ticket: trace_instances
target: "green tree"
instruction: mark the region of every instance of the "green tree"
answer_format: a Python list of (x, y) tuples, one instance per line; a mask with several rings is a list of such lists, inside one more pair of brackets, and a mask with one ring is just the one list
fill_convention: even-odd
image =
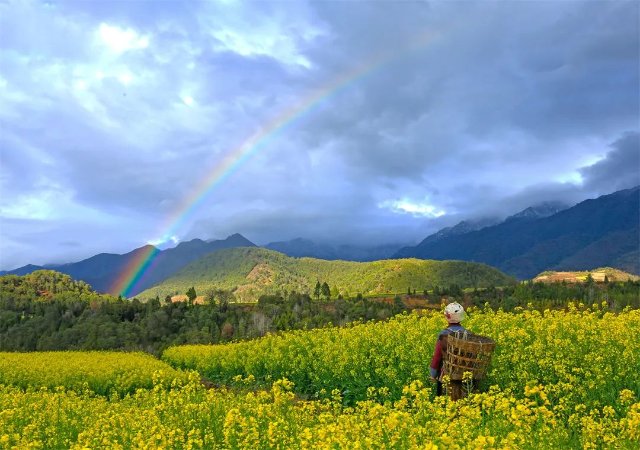
[(319, 281), (320, 280), (318, 280), (314, 289), (314, 297), (318, 300), (319, 300), (321, 293), (321, 285)]
[(234, 294), (230, 291), (221, 289), (216, 289), (214, 292), (215, 304), (218, 305), (220, 312), (226, 313), (229, 307), (229, 304), (235, 302)]
[(216, 290), (214, 289), (208, 289), (205, 294), (205, 300), (207, 304), (215, 304), (216, 298)]
[(197, 294), (195, 289), (193, 286), (187, 290), (186, 294), (188, 299), (188, 303), (189, 305), (193, 305), (194, 302), (197, 297)]
[(321, 287), (321, 292), (323, 296), (324, 296), (326, 300), (329, 300), (331, 296), (331, 293), (329, 285), (328, 286), (327, 282), (324, 282)]
[(594, 284), (595, 282), (593, 278), (591, 273), (589, 272), (586, 279), (586, 284), (588, 295), (588, 302), (591, 303), (593, 302), (594, 292)]

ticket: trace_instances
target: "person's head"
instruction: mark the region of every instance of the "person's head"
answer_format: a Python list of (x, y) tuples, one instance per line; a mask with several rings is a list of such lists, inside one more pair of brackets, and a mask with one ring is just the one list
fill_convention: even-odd
[(463, 306), (456, 302), (454, 302), (449, 304), (445, 307), (444, 314), (449, 324), (450, 323), (458, 323), (463, 320), (465, 316), (465, 312)]

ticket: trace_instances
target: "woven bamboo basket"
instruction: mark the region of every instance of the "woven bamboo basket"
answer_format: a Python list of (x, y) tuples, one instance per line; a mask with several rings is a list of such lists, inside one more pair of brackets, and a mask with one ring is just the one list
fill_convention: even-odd
[(451, 380), (462, 380), (464, 372), (471, 372), (474, 380), (479, 380), (484, 378), (491, 359), (491, 356), (496, 344), (493, 340), (487, 337), (473, 334), (468, 332), (455, 332), (446, 336), (446, 352), (443, 363), (442, 374), (449, 376)]

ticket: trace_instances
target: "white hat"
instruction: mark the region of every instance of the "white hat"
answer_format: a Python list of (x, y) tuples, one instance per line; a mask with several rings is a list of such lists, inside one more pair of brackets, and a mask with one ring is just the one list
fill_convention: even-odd
[(465, 312), (463, 307), (459, 303), (455, 302), (448, 304), (445, 308), (444, 314), (449, 323), (458, 323), (465, 318)]

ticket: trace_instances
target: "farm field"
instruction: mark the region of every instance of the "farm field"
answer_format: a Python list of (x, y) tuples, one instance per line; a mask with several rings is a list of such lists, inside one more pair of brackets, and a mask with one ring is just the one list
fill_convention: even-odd
[[(513, 313), (473, 310), (464, 325), (475, 332), (492, 337), (498, 344), (484, 391), (457, 402), (435, 396), (426, 374), (435, 337), (444, 324), (440, 313), (400, 315), (390, 321), (267, 336), (257, 340), (217, 346), (179, 346), (166, 349), (162, 359), (176, 367), (198, 371), (175, 372), (178, 379), (174, 384), (156, 375), (152, 386), (143, 386), (127, 395), (102, 395), (96, 390), (77, 388), (76, 384), (56, 389), (51, 382), (20, 384), (19, 379), (4, 376), (7, 366), (0, 368), (4, 377), (0, 392), (0, 448), (386, 448), (639, 448), (640, 436), (640, 311), (627, 309), (615, 315), (595, 305), (590, 308), (579, 306), (560, 311), (517, 310)], [(33, 364), (32, 380), (46, 379), (47, 366)], [(200, 383), (200, 373), (213, 381), (230, 387), (207, 389)]]
[(187, 380), (185, 374), (147, 354), (140, 352), (68, 351), (58, 352), (28, 352), (22, 353), (0, 352), (0, 384), (15, 386), (24, 389), (45, 389), (54, 390), (59, 387), (77, 391), (87, 391), (102, 395), (124, 395), (135, 392), (138, 388), (151, 388), (155, 385)]
[[(337, 388), (352, 401), (363, 400), (369, 386), (387, 389), (393, 399), (399, 397), (405, 386), (416, 380), (427, 380), (429, 376), (429, 362), (436, 334), (447, 324), (438, 312), (429, 311), (423, 313), (401, 314), (386, 322), (364, 323), (342, 328), (325, 328), (310, 332), (300, 331), (271, 335), (255, 340), (223, 345), (172, 346), (164, 352), (163, 359), (173, 366), (197, 370), (211, 380), (227, 384), (250, 377), (253, 386), (264, 387), (275, 379), (286, 378), (295, 383), (297, 392), (312, 397), (322, 396)], [(493, 338), (498, 343), (486, 382), (522, 396), (531, 382), (541, 383), (552, 400), (565, 402), (571, 399), (581, 403), (614, 403), (619, 391), (627, 387), (640, 394), (640, 341), (640, 310), (628, 310), (618, 315), (607, 312), (595, 305), (595, 309), (570, 307), (569, 311), (549, 310), (542, 312), (520, 309), (516, 314), (489, 310), (472, 312), (463, 325), (474, 332)]]

